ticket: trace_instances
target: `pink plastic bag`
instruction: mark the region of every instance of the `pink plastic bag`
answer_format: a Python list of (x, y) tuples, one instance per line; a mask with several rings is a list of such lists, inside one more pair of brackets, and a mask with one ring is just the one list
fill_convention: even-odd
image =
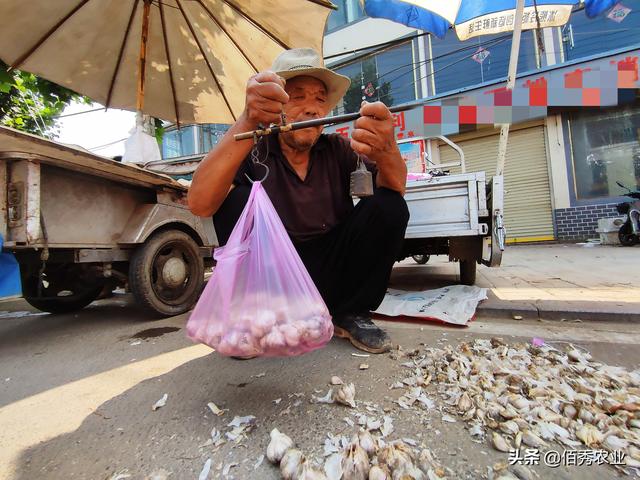
[(333, 334), (331, 315), (293, 245), (281, 221), (260, 182), (255, 182), (246, 205), (225, 246), (217, 249), (214, 256), (217, 262), (214, 273), (191, 315), (187, 324), (187, 334), (193, 340), (207, 344), (226, 356), (295, 356), (320, 348), (330, 340)]

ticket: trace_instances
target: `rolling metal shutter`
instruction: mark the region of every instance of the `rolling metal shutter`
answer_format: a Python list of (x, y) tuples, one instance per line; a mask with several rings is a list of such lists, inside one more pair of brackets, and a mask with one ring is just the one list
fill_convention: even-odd
[[(554, 235), (550, 183), (543, 126), (539, 126), (510, 132), (505, 170), (505, 225), (507, 229), (508, 243), (554, 240)], [(488, 178), (495, 174), (499, 135), (493, 135), (459, 142), (451, 138), (464, 150), (467, 172), (486, 171)], [(440, 150), (440, 163), (458, 162), (459, 158), (456, 152), (447, 145), (441, 145)]]

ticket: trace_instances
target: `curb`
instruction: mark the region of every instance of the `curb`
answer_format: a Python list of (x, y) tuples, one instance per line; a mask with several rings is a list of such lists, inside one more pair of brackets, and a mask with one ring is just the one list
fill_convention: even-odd
[[(537, 306), (533, 304), (519, 303), (503, 303), (485, 302), (485, 305), (481, 304), (478, 306), (476, 314), (478, 318), (495, 318), (517, 320), (548, 320), (561, 322), (564, 321), (588, 321), (617, 323), (636, 322), (640, 323), (640, 311), (611, 311), (599, 310), (601, 311), (587, 310), (551, 309), (543, 305)], [(523, 317), (517, 319), (514, 317)]]

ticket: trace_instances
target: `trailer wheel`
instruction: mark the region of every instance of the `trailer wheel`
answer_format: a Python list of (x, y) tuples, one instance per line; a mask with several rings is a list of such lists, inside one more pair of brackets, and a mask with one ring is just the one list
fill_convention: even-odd
[(418, 254), (420, 255), (412, 255), (412, 259), (418, 264), (422, 265), (426, 264), (429, 260), (430, 259), (430, 255), (422, 254)]
[(204, 281), (204, 264), (196, 242), (186, 233), (176, 230), (169, 230), (154, 234), (140, 247), (135, 251), (130, 262), (129, 271), (130, 286), (136, 300), (145, 308), (165, 316), (172, 316), (182, 314), (194, 306), (201, 292)]
[(471, 286), (475, 284), (476, 280), (477, 264), (475, 260), (462, 260), (459, 262), (460, 276), (460, 284), (467, 285)]
[(43, 273), (41, 289), (38, 288), (40, 281), (38, 268), (33, 268), (28, 271), (23, 271), (22, 279), (24, 298), (31, 305), (39, 310), (55, 314), (69, 313), (82, 309), (97, 299), (104, 287), (104, 280), (84, 276), (82, 271), (73, 265), (62, 265), (48, 264)]

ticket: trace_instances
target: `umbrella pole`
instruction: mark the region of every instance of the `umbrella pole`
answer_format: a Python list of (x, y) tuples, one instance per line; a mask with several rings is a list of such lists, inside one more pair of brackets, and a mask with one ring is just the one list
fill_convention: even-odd
[[(507, 81), (507, 90), (513, 90), (515, 83), (517, 72), (518, 61), (520, 46), (523, 13), (525, 0), (517, 0), (514, 29), (513, 34)], [(504, 171), (507, 149), (508, 139), (510, 124), (502, 124), (500, 134), (496, 175), (502, 175)]]
[(146, 59), (149, 24), (149, 17), (151, 2), (151, 0), (144, 0), (143, 7), (143, 11), (142, 28), (140, 48), (139, 58), (138, 79), (137, 85), (136, 106), (137, 111), (142, 112), (144, 105), (145, 72), (146, 68)]

